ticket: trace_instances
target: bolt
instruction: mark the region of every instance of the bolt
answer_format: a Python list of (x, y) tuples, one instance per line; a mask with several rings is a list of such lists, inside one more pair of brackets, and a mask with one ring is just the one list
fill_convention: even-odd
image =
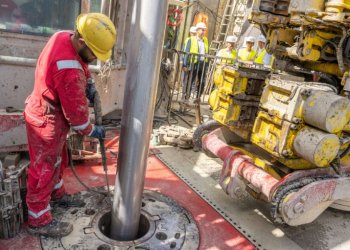
[(291, 129), (296, 130), (300, 129), (300, 126), (296, 124), (292, 124), (291, 127)]
[(293, 1), (291, 5), (292, 8), (296, 9), (298, 6), (298, 1)]
[(304, 89), (299, 93), (303, 96), (308, 96), (308, 90), (306, 89)]
[(306, 49), (305, 51), (305, 55), (310, 55), (311, 53), (311, 49)]
[(301, 119), (297, 117), (293, 117), (292, 120), (293, 123), (302, 123), (302, 119)]
[(305, 202), (307, 198), (307, 195), (303, 195), (300, 199), (301, 204), (302, 203), (306, 203)]
[(299, 202), (298, 203), (297, 202), (293, 208), (293, 211), (298, 214), (303, 212), (304, 208), (304, 207), (303, 203)]
[(283, 149), (282, 154), (284, 157), (288, 157), (289, 155), (289, 154), (288, 150), (284, 150)]

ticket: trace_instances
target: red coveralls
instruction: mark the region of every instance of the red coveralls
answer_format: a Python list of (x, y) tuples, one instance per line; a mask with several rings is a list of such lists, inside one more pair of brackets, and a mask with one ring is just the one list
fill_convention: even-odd
[(52, 221), (52, 217), (49, 203), (51, 199), (60, 199), (65, 193), (62, 177), (64, 168), (68, 165), (68, 159), (66, 147), (66, 137), (70, 126), (80, 134), (90, 134), (92, 127), (89, 120), (88, 102), (85, 93), (86, 85), (86, 81), (90, 76), (87, 66), (80, 58), (71, 43), (70, 37), (74, 33), (67, 31), (57, 33), (52, 36), (44, 48), (38, 60), (35, 73), (35, 83), (33, 93), (27, 98), (24, 114), (26, 125), (29, 151), (31, 163), (28, 171), (27, 186), (27, 195), (26, 200), (28, 207), (29, 225), (34, 227), (46, 225)]

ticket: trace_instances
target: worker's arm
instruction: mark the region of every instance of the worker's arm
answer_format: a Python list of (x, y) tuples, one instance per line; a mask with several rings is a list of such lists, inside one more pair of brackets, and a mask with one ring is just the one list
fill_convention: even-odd
[[(222, 57), (222, 50), (219, 50), (216, 55), (218, 57)], [(220, 64), (222, 59), (217, 58), (216, 60), (215, 58), (215, 63), (218, 64)]]
[(85, 73), (86, 71), (86, 76), (87, 82), (85, 92), (87, 98), (88, 98), (90, 106), (93, 106), (94, 104), (94, 100), (95, 94), (97, 91), (95, 87), (95, 81), (93, 77), (92, 77), (90, 72), (86, 67)]
[(66, 69), (58, 71), (54, 78), (56, 89), (64, 115), (70, 125), (74, 130), (80, 134), (85, 135), (89, 135), (93, 128), (90, 122), (89, 115), (88, 102), (86, 96), (86, 78), (83, 71), (79, 69)]
[(96, 88), (95, 87), (95, 80), (91, 77), (87, 79), (87, 83), (85, 93), (87, 98), (88, 98), (90, 105), (93, 105), (94, 103), (95, 95), (97, 92)]
[(272, 56), (273, 55), (271, 55), (267, 53), (266, 53), (263, 59), (263, 64), (266, 65), (270, 65), (271, 64)]

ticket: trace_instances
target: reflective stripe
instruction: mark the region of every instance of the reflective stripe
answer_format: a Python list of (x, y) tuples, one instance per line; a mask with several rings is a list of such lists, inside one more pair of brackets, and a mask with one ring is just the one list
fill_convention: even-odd
[(54, 186), (54, 190), (56, 190), (60, 189), (63, 185), (63, 179), (61, 179), (60, 182), (59, 182)]
[(92, 128), (89, 134), (87, 135), (90, 136), (91, 136), (94, 131), (94, 126), (96, 125), (92, 125)]
[(62, 61), (57, 61), (57, 66), (58, 70), (67, 69), (78, 69), (83, 70), (83, 69), (80, 63), (78, 62), (80, 61), (74, 60), (60, 60)]
[(36, 219), (40, 217), (46, 213), (47, 212), (51, 210), (51, 208), (49, 204), (46, 209), (45, 207), (45, 209), (40, 211), (41, 212), (36, 213), (28, 209), (28, 214)]
[(59, 167), (61, 165), (62, 159), (61, 157), (57, 157), (57, 160), (55, 164), (54, 165), (55, 168)]
[(81, 125), (76, 126), (72, 126), (73, 129), (76, 130), (85, 130), (83, 129), (87, 128), (90, 123), (89, 119), (87, 122)]
[(23, 112), (25, 113), (25, 115), (29, 117), (33, 120), (39, 123), (43, 124), (44, 122), (44, 120), (39, 119), (27, 111)]

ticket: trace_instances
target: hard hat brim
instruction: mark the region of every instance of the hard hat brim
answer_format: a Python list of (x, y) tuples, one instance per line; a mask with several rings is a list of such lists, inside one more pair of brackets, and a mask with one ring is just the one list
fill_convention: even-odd
[(90, 45), (87, 42), (86, 44), (91, 50), (97, 58), (98, 59), (103, 62), (107, 61), (109, 58), (110, 60), (110, 58), (112, 54), (112, 50), (110, 50), (106, 53), (101, 53), (95, 49)]

